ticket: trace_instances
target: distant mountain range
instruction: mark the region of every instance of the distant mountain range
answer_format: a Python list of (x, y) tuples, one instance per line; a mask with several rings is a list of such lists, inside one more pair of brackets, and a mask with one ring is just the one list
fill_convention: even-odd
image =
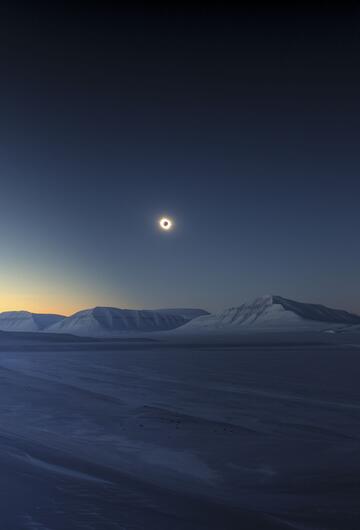
[(17, 311), (0, 313), (0, 331), (33, 332), (62, 333), (91, 337), (122, 336), (132, 334), (145, 334), (156, 331), (168, 331), (184, 325), (192, 319), (207, 314), (205, 310), (184, 308), (174, 309), (148, 310), (132, 310), (107, 307), (96, 307), (80, 311), (68, 317), (50, 314), (39, 314), (22, 311)]
[(201, 309), (178, 308), (153, 310), (134, 310), (105, 307), (97, 307), (80, 311), (68, 317), (54, 314), (37, 314), (24, 311), (17, 311), (0, 313), (0, 331), (61, 333), (87, 337), (106, 337), (143, 336), (157, 332), (167, 336), (217, 334), (233, 334), (271, 332), (313, 331), (344, 332), (349, 331), (360, 332), (360, 316), (343, 310), (332, 309), (322, 305), (303, 303), (277, 296), (268, 295), (212, 315)]

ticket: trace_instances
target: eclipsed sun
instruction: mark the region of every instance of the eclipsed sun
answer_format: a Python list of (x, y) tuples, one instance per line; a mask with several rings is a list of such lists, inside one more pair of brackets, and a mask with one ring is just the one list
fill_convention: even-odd
[(159, 220), (159, 225), (161, 229), (167, 231), (171, 230), (173, 226), (173, 222), (171, 219), (164, 217)]

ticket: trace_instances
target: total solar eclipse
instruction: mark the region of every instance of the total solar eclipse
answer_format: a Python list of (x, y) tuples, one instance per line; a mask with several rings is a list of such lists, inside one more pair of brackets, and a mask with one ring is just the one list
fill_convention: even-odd
[(159, 224), (161, 229), (167, 231), (171, 230), (173, 226), (173, 223), (171, 219), (164, 217), (159, 220)]

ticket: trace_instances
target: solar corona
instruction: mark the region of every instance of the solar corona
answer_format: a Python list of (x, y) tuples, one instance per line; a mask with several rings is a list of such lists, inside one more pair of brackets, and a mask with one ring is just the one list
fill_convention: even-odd
[(162, 230), (167, 231), (171, 230), (173, 227), (173, 221), (170, 219), (166, 217), (162, 217), (159, 221), (159, 225)]

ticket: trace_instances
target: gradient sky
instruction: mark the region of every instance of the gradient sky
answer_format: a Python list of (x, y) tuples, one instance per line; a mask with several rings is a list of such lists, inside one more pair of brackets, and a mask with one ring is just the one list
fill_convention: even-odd
[[(265, 8), (234, 10), (213, 7), (205, 9), (117, 9), (108, 2), (89, 2), (76, 10), (34, 3), (26, 8), (7, 7), (5, 1), (0, 8), (0, 244), (0, 310), (21, 309), (66, 313), (96, 305), (138, 308), (193, 306), (214, 310), (242, 303), (246, 299), (269, 293), (311, 302), (319, 302), (360, 312), (360, 63), (359, 10), (326, 8)], [(161, 234), (155, 225), (159, 216), (165, 213), (176, 218), (176, 230)]]

